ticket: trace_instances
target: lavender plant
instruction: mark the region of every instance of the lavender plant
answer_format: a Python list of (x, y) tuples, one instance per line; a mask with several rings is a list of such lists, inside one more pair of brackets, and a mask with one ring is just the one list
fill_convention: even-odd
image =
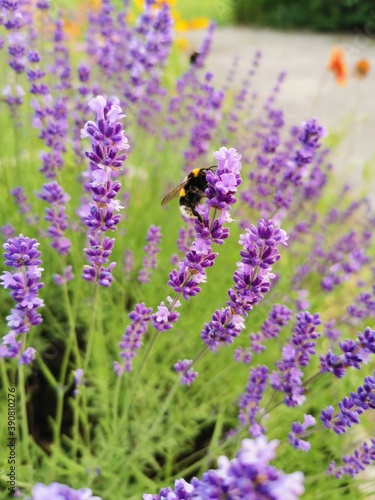
[[(173, 19), (167, 2), (147, 0), (141, 9), (127, 1), (122, 8), (110, 0), (92, 9), (81, 41), (69, 39), (66, 8), (55, 14), (47, 1), (5, 0), (0, 3), (3, 47), (0, 53), (5, 71), (2, 105), (14, 114), (1, 114), (4, 133), (0, 159), (5, 179), (0, 198), (4, 257), (0, 359), (1, 389), (0, 420), (12, 424), (0, 427), (2, 444), (15, 432), (17, 460), (15, 470), (6, 446), (0, 448), (0, 484), (7, 495), (35, 500), (80, 499), (167, 499), (313, 498), (364, 497), (364, 486), (372, 486), (368, 467), (375, 461), (372, 421), (374, 409), (374, 215), (369, 201), (353, 198), (348, 188), (338, 188), (324, 143), (325, 128), (313, 117), (287, 130), (282, 110), (276, 104), (285, 74), (281, 74), (264, 104), (256, 101), (256, 77), (262, 57), (256, 52), (247, 76), (235, 93), (231, 89), (233, 73), (221, 90), (204, 67), (214, 32), (212, 23), (193, 63), (181, 69), (181, 55), (173, 41)], [(217, 165), (206, 173), (207, 186), (193, 221), (181, 219), (177, 206), (160, 207), (160, 199), (189, 169)], [(16, 151), (18, 162), (5, 161)]]

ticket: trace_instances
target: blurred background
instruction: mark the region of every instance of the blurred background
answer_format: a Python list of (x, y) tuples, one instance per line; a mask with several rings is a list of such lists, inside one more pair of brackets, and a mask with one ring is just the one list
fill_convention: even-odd
[[(330, 132), (325, 143), (331, 147), (334, 169), (342, 180), (356, 187), (358, 191), (365, 192), (375, 187), (375, 100), (373, 95), (375, 78), (375, 0), (158, 0), (158, 2), (166, 1), (171, 7), (177, 33), (176, 44), (181, 65), (187, 65), (191, 57), (199, 48), (210, 22), (214, 21), (216, 25), (212, 48), (207, 59), (207, 71), (212, 72), (214, 80), (219, 87), (228, 84), (231, 92), (240, 89), (248, 73), (257, 50), (262, 54), (259, 67), (251, 82), (250, 93), (256, 93), (259, 105), (264, 104), (281, 72), (285, 72), (285, 79), (281, 85), (277, 100), (278, 106), (283, 110), (286, 123), (291, 126), (314, 117)], [(78, 30), (80, 11), (76, 2), (71, 10), (71, 31)], [(82, 0), (82, 9), (99, 9), (100, 0)], [(130, 0), (134, 14), (140, 11), (144, 0)], [(72, 5), (72, 0), (57, 0), (56, 7)], [(125, 0), (115, 0), (120, 6)]]
[(306, 1), (282, 0), (177, 0), (172, 3), (180, 18), (194, 24), (180, 35), (186, 40), (186, 52), (191, 53), (198, 48), (204, 36), (204, 30), (199, 29), (199, 20), (203, 27), (204, 19), (214, 20), (217, 24), (212, 50), (209, 56), (207, 70), (213, 72), (215, 81), (224, 86), (229, 74), (233, 79), (233, 86), (239, 88), (248, 71), (256, 49), (262, 52), (261, 63), (252, 85), (259, 96), (259, 101), (263, 103), (274, 85), (280, 72), (285, 71), (287, 76), (281, 86), (277, 104), (283, 109), (287, 123), (291, 125), (315, 116), (329, 131), (328, 143), (333, 149), (334, 167), (340, 177), (362, 190), (374, 187), (373, 178), (375, 154), (375, 103), (374, 94), (375, 70), (375, 5), (373, 0), (310, 0)]

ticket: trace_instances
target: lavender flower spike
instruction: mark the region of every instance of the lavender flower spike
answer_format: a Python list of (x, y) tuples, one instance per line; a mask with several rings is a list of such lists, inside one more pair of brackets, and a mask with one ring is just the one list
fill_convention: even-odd
[(42, 322), (42, 317), (36, 310), (44, 305), (43, 300), (38, 297), (38, 292), (45, 285), (39, 281), (43, 269), (38, 267), (41, 263), (40, 257), (39, 244), (35, 239), (28, 238), (20, 234), (18, 237), (10, 238), (3, 246), (5, 250), (4, 255), (6, 265), (20, 271), (12, 273), (5, 270), (0, 278), (2, 287), (10, 289), (10, 295), (16, 303), (15, 308), (11, 310), (11, 314), (6, 318), (8, 326), (11, 330), (2, 338), (2, 347), (0, 347), (0, 358), (14, 358), (19, 357), (18, 364), (29, 364), (35, 358), (35, 349), (30, 347), (21, 352), (21, 348), (22, 342), (16, 336), (26, 334), (32, 326), (36, 326)]
[(304, 477), (300, 471), (287, 475), (268, 464), (275, 456), (275, 451), (279, 442), (275, 440), (268, 443), (267, 439), (262, 436), (255, 440), (244, 439), (235, 459), (229, 460), (225, 455), (218, 458), (218, 469), (206, 471), (200, 480), (194, 477), (189, 484), (183, 478), (176, 481), (174, 490), (168, 487), (161, 490), (158, 495), (144, 494), (143, 500), (182, 499), (187, 500), (199, 499), (203, 500), (216, 499), (250, 499), (297, 500), (304, 491), (303, 481)]
[[(85, 249), (86, 256), (89, 264), (84, 267), (83, 278), (92, 282), (97, 282), (102, 286), (109, 287), (113, 281), (112, 270), (115, 266), (116, 262), (108, 263), (115, 240), (104, 236), (104, 232), (116, 230), (121, 217), (116, 212), (123, 208), (119, 200), (115, 199), (122, 186), (117, 180), (112, 179), (112, 173), (121, 169), (127, 156), (123, 151), (129, 148), (128, 141), (124, 134), (123, 128), (120, 121), (124, 116), (116, 98), (107, 99), (100, 95), (89, 101), (88, 105), (96, 114), (96, 122), (88, 121), (81, 133), (81, 138), (90, 138), (92, 151), (85, 153), (90, 161), (90, 189), (93, 202), (90, 206), (90, 212), (82, 219), (84, 224), (89, 227), (89, 240), (90, 246)], [(107, 267), (103, 265), (109, 263)]]
[(334, 462), (331, 463), (326, 474), (333, 475), (339, 480), (343, 475), (347, 475), (353, 477), (360, 472), (366, 469), (366, 466), (375, 461), (375, 439), (371, 437), (371, 443), (369, 446), (365, 441), (359, 449), (356, 449), (352, 455), (345, 455), (343, 458), (344, 466), (336, 467)]
[(206, 323), (201, 333), (201, 339), (214, 351), (219, 345), (232, 343), (245, 327), (244, 318), (270, 289), (271, 280), (276, 276), (272, 273), (272, 266), (280, 257), (278, 250), (278, 244), (286, 245), (288, 238), (284, 230), (274, 226), (272, 222), (260, 219), (257, 227), (251, 225), (240, 238), (243, 248), (240, 253), (242, 260), (236, 264), (238, 268), (235, 272), (233, 278), (235, 285), (228, 292), (230, 299), (227, 303), (227, 307), (216, 311), (213, 315), (210, 323)]
[[(157, 312), (152, 316), (154, 328), (163, 332), (172, 327), (172, 323), (177, 321), (179, 314), (173, 311), (179, 304), (178, 299), (181, 294), (185, 301), (201, 292), (200, 284), (206, 281), (206, 269), (214, 265), (215, 260), (218, 254), (212, 251), (212, 243), (222, 245), (229, 235), (229, 229), (224, 227), (224, 223), (231, 221), (229, 214), (231, 205), (236, 202), (235, 194), (242, 181), (239, 173), (242, 167), (241, 162), (241, 155), (233, 148), (223, 147), (213, 154), (218, 163), (216, 172), (208, 171), (206, 178), (208, 186), (205, 192), (206, 198), (204, 203), (196, 208), (201, 217), (201, 221), (197, 219), (195, 225), (196, 237), (186, 254), (185, 259), (178, 264), (178, 269), (174, 269), (169, 275), (168, 283), (176, 293), (176, 299), (172, 301), (168, 299), (170, 303), (168, 307), (161, 302)], [(211, 208), (214, 209), (211, 216)]]

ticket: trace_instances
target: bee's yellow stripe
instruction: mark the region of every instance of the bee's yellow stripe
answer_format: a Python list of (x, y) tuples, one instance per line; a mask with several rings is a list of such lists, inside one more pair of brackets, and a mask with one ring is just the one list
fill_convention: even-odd
[(195, 170), (194, 168), (191, 172), (195, 178), (196, 177), (198, 176), (201, 169), (202, 168), (197, 168)]
[(183, 187), (180, 191), (180, 197), (182, 197), (186, 196), (186, 191)]

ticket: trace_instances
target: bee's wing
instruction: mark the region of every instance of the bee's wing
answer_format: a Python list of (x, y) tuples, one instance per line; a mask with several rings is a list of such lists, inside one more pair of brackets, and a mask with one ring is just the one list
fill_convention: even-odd
[(177, 186), (165, 196), (161, 203), (161, 205), (165, 205), (168, 203), (178, 195), (183, 187), (185, 186), (186, 182), (186, 180), (185, 180)]

